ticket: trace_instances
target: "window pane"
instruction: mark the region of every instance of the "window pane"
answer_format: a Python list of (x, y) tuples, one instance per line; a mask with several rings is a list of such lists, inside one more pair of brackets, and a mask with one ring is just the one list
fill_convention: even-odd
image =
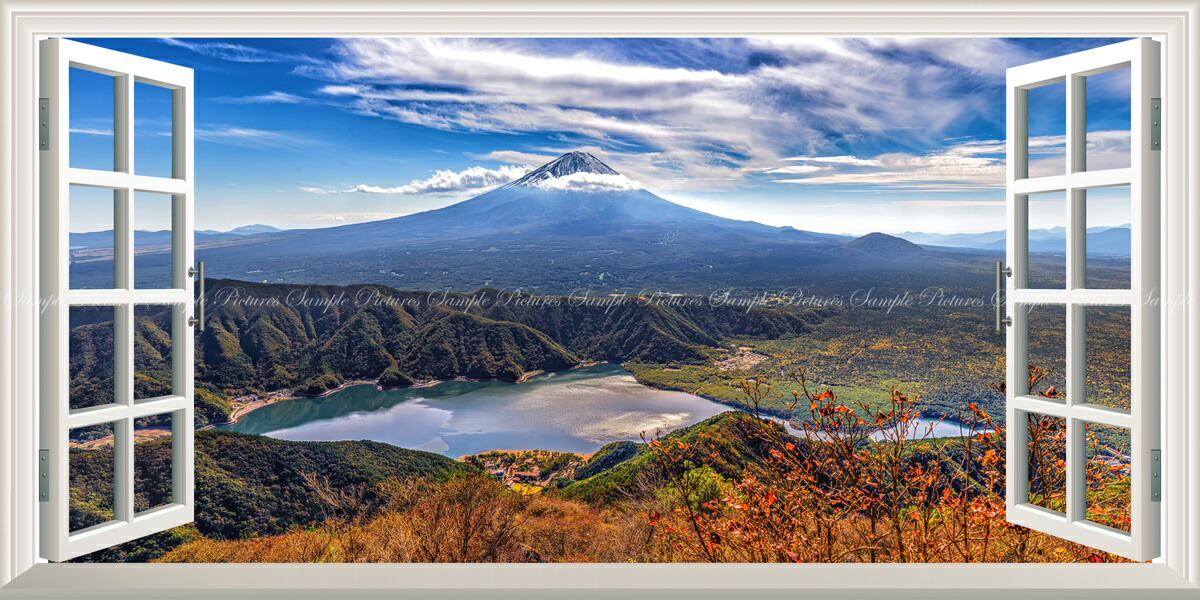
[(1028, 364), (1031, 371), (1031, 379), (1026, 393), (1060, 402), (1064, 400), (1065, 386), (1065, 334), (1066, 308), (1061, 305), (1029, 305), (1027, 309), (1028, 329)]
[(1130, 289), (1131, 223), (1130, 186), (1111, 187), (1085, 190), (1086, 214), (1086, 287), (1094, 289)]
[(1131, 438), (1129, 429), (1093, 423), (1086, 423), (1087, 494), (1087, 520), (1127, 532), (1131, 531), (1131, 477), (1130, 458)]
[(166, 413), (139, 420), (136, 424), (134, 439), (134, 491), (135, 513), (172, 503), (172, 429), (173, 413)]
[(1087, 115), (1086, 120), (1086, 163), (1087, 171), (1130, 167), (1131, 91), (1131, 69), (1127, 67), (1090, 76), (1085, 78)]
[(115, 77), (77, 68), (69, 68), (68, 79), (70, 93), (68, 114), (69, 122), (69, 166), (75, 168), (111, 171), (115, 168), (114, 151)]
[(172, 90), (151, 84), (134, 82), (134, 109), (135, 113), (134, 134), (134, 170), (136, 174), (167, 178), (172, 177), (173, 147), (172, 138)]
[(1066, 284), (1066, 243), (1067, 209), (1065, 192), (1051, 192), (1053, 193), (1032, 194), (1027, 197), (1028, 215), (1028, 254), (1029, 264), (1027, 282), (1027, 287), (1033, 289), (1064, 289)]
[(173, 393), (172, 382), (172, 305), (137, 305), (134, 310), (135, 317), (134, 352), (134, 400), (141, 400), (170, 395)]
[(69, 530), (75, 531), (113, 520), (115, 503), (114, 497), (115, 465), (112, 445), (114, 428), (112, 422), (99, 425), (69, 430)]
[(134, 267), (134, 287), (140, 289), (168, 289), (172, 287), (173, 266), (172, 259), (173, 195), (140, 191), (134, 193), (134, 203), (133, 220), (135, 232)]
[(114, 262), (114, 240), (115, 190), (80, 186), (69, 186), (68, 226), (69, 236), (69, 288), (74, 289), (113, 289), (116, 285)]
[(1029, 481), (1029, 504), (1065, 513), (1066, 489), (1066, 428), (1064, 419), (1036, 413), (1028, 413), (1029, 443), (1028, 453)]
[(69, 309), (69, 372), (70, 376), (68, 402), (71, 410), (115, 403), (114, 361), (115, 357), (115, 331), (114, 326), (115, 308), (111, 306), (74, 306)]
[(1131, 309), (1127, 306), (1086, 306), (1084, 310), (1085, 332), (1085, 403), (1121, 409), (1126, 411), (1130, 410), (1131, 376)]
[(1032, 178), (1065, 174), (1066, 90), (1065, 81), (1028, 90), (1028, 143), (1029, 151), (1028, 176)]

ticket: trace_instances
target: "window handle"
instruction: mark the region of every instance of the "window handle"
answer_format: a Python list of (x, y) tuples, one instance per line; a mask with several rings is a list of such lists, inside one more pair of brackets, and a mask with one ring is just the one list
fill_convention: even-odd
[(190, 317), (187, 323), (191, 326), (198, 326), (198, 331), (204, 331), (205, 327), (205, 263), (201, 261), (197, 263), (197, 267), (192, 267), (188, 269), (188, 276), (193, 277), (198, 277), (199, 291), (199, 297), (196, 304), (197, 308), (198, 317)]
[(996, 291), (995, 298), (995, 330), (997, 334), (1004, 334), (1006, 326), (1012, 326), (1012, 318), (1004, 315), (1004, 307), (1003, 296), (1005, 289), (1004, 278), (1012, 275), (1012, 271), (1011, 267), (1005, 267), (1003, 261), (997, 261), (995, 273), (995, 287)]

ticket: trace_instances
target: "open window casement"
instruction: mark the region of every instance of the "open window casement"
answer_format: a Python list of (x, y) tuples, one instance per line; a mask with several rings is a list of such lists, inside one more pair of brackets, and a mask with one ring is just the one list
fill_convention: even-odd
[[(40, 41), (39, 141), (41, 224), (40, 294), (42, 299), (39, 458), (40, 555), (50, 561), (61, 561), (193, 521), (193, 269), (193, 70), (63, 39)], [(112, 165), (72, 165), (73, 116), (111, 105)], [(135, 252), (134, 228), (152, 214), (161, 216), (171, 232), (168, 248), (152, 255)], [(77, 251), (71, 241), (71, 231), (111, 232), (111, 247)], [(152, 95), (171, 116), (157, 122), (134, 114)], [(136, 363), (150, 353), (160, 359), (156, 383), (148, 386)], [(97, 79), (111, 100), (72, 87), (78, 76)], [(163, 166), (157, 177), (134, 165), (136, 145), (145, 143), (138, 159)], [(138, 348), (137, 331), (152, 331), (158, 347)], [(86, 354), (107, 365), (83, 364), (82, 343), (94, 349)], [(154, 453), (141, 452), (151, 432), (155, 434)], [(158, 259), (159, 279), (142, 277)]]
[[(1007, 516), (1014, 523), (1138, 561), (1159, 557), (1161, 523), (1159, 250), (1160, 246), (1160, 74), (1158, 41), (1137, 39), (1008, 69), (1007, 76), (1007, 270), (997, 264), (997, 287), (1006, 278), (1007, 340)], [(1124, 69), (1128, 72), (1129, 166), (1098, 160), (1089, 165), (1088, 80)], [(1130, 232), (1130, 271), (1127, 281), (1097, 285), (1088, 250), (1089, 216), (1093, 201), (1117, 190), (1126, 190)], [(1065, 134), (1061, 163), (1044, 157), (1045, 147), (1055, 143), (1054, 136), (1037, 136), (1031, 129), (1033, 96), (1061, 98), (1046, 92), (1056, 85), (1065, 88)], [(1093, 379), (1098, 378), (1090, 353), (1098, 335), (1109, 348), (1124, 348), (1130, 359), (1121, 402), (1098, 398)], [(1030, 255), (1030, 230), (1046, 226), (1046, 212), (1066, 228), (1066, 255)], [(1100, 515), (1096, 503), (1123, 493), (1121, 526)], [(1054, 390), (1046, 379), (1033, 386), (1033, 369), (1055, 369), (1053, 354), (1062, 358)], [(1101, 327), (1103, 311), (1124, 319), (1124, 328)], [(1095, 484), (1096, 471), (1106, 476), (1116, 492)]]

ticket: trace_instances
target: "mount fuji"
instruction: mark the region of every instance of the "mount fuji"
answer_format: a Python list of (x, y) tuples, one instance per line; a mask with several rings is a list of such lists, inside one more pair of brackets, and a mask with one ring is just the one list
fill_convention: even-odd
[[(567, 294), (581, 290), (628, 291), (659, 289), (675, 292), (708, 293), (720, 286), (772, 288), (815, 280), (854, 282), (853, 272), (862, 272), (868, 283), (901, 263), (896, 252), (869, 250), (911, 243), (878, 233), (868, 244), (846, 244), (854, 238), (721, 217), (664, 200), (590, 154), (573, 151), (535, 169), (516, 180), (462, 202), (438, 209), (385, 220), (318, 229), (282, 231), (197, 243), (197, 256), (215, 277), (271, 282), (342, 285), (374, 282), (402, 289), (471, 291), (482, 287), (515, 288), (543, 294)], [(923, 269), (936, 271), (942, 252), (928, 252), (919, 263)], [(136, 276), (155, 276), (149, 252), (137, 258), (147, 264)]]

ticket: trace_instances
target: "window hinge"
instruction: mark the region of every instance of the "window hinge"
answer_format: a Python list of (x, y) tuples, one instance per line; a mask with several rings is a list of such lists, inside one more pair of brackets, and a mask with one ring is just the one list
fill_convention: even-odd
[(1150, 494), (1152, 502), (1161, 502), (1161, 450), (1155, 449), (1150, 451), (1151, 456), (1150, 473)]
[(49, 502), (49, 450), (45, 449), (39, 449), (39, 472), (38, 476), (39, 486), (39, 502)]
[(1161, 151), (1161, 98), (1152, 98), (1150, 104), (1151, 109), (1150, 113), (1151, 125), (1150, 129), (1151, 147), (1152, 151)]
[(39, 124), (39, 150), (44, 151), (49, 150), (50, 132), (49, 126), (50, 112), (49, 105), (51, 101), (47, 98), (39, 98), (39, 104), (38, 122)]

